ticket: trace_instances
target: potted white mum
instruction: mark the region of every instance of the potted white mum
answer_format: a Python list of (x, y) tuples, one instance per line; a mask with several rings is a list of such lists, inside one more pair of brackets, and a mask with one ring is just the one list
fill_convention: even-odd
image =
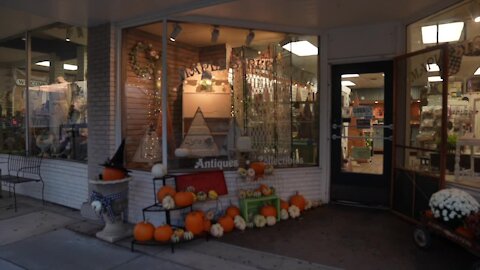
[(455, 228), (462, 224), (465, 218), (471, 214), (475, 213), (479, 211), (479, 203), (471, 195), (466, 192), (462, 190), (452, 188), (450, 189), (444, 189), (437, 192), (432, 195), (429, 202), (429, 205), (434, 217), (440, 220), (453, 228)]

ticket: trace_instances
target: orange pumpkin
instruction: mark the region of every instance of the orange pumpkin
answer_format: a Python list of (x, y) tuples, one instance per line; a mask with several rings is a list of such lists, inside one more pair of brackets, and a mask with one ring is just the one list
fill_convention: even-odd
[(433, 219), (434, 217), (433, 212), (431, 210), (427, 210), (426, 212), (425, 210), (425, 217), (430, 218), (428, 219)]
[(102, 179), (108, 181), (113, 180), (117, 180), (125, 178), (126, 174), (124, 170), (110, 167), (105, 167), (103, 170), (102, 175)]
[(206, 218), (203, 222), (203, 229), (205, 232), (209, 232), (212, 224), (211, 225), (211, 221), (207, 219)]
[(224, 232), (229, 232), (233, 231), (234, 227), (234, 221), (232, 217), (226, 215), (218, 219), (218, 223), (221, 225), (224, 230)]
[(191, 231), (194, 235), (198, 235), (202, 233), (204, 230), (204, 220), (205, 220), (203, 212), (198, 211), (195, 211), (188, 213), (185, 219), (185, 228), (189, 231)]
[(153, 239), (155, 230), (154, 226), (150, 223), (146, 221), (142, 221), (142, 222), (137, 223), (134, 228), (133, 233), (135, 240), (140, 241), (148, 241)]
[(475, 237), (475, 236), (471, 229), (467, 228), (463, 226), (460, 226), (455, 229), (455, 232), (463, 237), (469, 239), (474, 239)]
[(290, 199), (290, 204), (293, 205), (297, 206), (300, 210), (301, 211), (303, 211), (305, 208), (306, 201), (304, 197), (298, 193), (298, 190), (295, 195), (293, 195)]
[(173, 199), (176, 193), (175, 189), (172, 187), (167, 185), (162, 187), (161, 187), (157, 193), (157, 198), (159, 202), (162, 202), (163, 198), (168, 195), (172, 196)]
[(289, 203), (287, 201), (281, 200), (280, 203), (280, 208), (283, 209), (287, 210), (288, 212)]
[(174, 232), (170, 225), (164, 225), (156, 228), (154, 234), (154, 239), (157, 241), (162, 242), (166, 242), (170, 241), (170, 239)]
[(252, 168), (255, 172), (255, 178), (260, 177), (264, 175), (265, 167), (265, 163), (263, 162), (254, 162), (250, 164), (250, 168)]
[(193, 195), (191, 192), (178, 192), (174, 195), (175, 205), (178, 207), (184, 207), (192, 205), (194, 200)]
[(272, 189), (266, 185), (265, 184), (261, 184), (259, 188), (259, 190), (264, 196), (268, 196), (272, 194)]
[(233, 205), (230, 205), (226, 210), (226, 215), (231, 217), (234, 218), (236, 217), (234, 216), (240, 215), (240, 210), (237, 206)]
[(267, 217), (271, 216), (276, 218), (277, 216), (277, 210), (274, 206), (270, 205), (266, 205), (262, 207), (260, 211), (260, 214), (266, 217)]

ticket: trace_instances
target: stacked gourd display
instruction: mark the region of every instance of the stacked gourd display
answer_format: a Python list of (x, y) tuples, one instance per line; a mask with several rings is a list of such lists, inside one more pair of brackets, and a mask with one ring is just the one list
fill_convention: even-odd
[[(232, 232), (235, 229), (242, 231), (248, 228), (261, 228), (267, 226), (274, 226), (277, 222), (277, 209), (271, 205), (266, 205), (262, 206), (258, 214), (253, 217), (253, 222), (246, 222), (242, 216), (238, 207), (232, 204), (225, 209), (222, 216), (215, 220), (215, 214), (212, 210), (206, 212), (199, 210), (192, 211), (187, 214), (184, 221), (185, 229), (177, 228), (176, 230), (169, 225), (163, 225), (156, 228), (150, 223), (145, 221), (137, 224), (134, 229), (134, 236), (137, 241), (146, 241), (153, 240), (166, 243), (170, 242), (175, 243), (184, 240), (191, 240), (196, 237), (208, 233), (215, 237), (221, 237), (226, 233)], [(190, 205), (199, 198), (199, 193), (195, 194), (189, 187), (190, 191), (177, 192), (171, 187), (163, 186), (157, 194), (158, 198), (166, 208), (182, 207)], [(298, 218), (305, 210), (320, 206), (320, 201), (314, 201), (305, 199), (303, 195), (297, 193), (290, 197), (289, 201), (281, 200), (281, 210), (280, 214), (281, 220)], [(215, 194), (211, 193), (211, 196), (204, 199), (216, 199)], [(262, 184), (259, 188), (264, 188)]]
[[(183, 240), (191, 240), (196, 236), (202, 235), (210, 230), (211, 223), (209, 219), (207, 219), (202, 211), (192, 211), (187, 214), (184, 221), (185, 229), (181, 228), (175, 228), (168, 224), (161, 225), (156, 228), (152, 224), (147, 221), (139, 222), (134, 228), (134, 232), (133, 232), (135, 240), (143, 242), (154, 240), (163, 243), (177, 243)], [(184, 191), (177, 192), (174, 187), (166, 185), (160, 188), (157, 193), (158, 202), (161, 202), (162, 207), (167, 210), (189, 207), (196, 201), (216, 200), (218, 196), (214, 190), (211, 190), (207, 193), (202, 191), (195, 193), (195, 187), (189, 187)]]
[[(226, 233), (233, 231), (235, 229), (242, 231), (248, 228), (261, 228), (267, 226), (274, 226), (277, 222), (277, 208), (268, 204), (261, 207), (259, 213), (253, 216), (252, 222), (246, 222), (244, 218), (240, 214), (240, 209), (234, 205), (230, 205), (225, 211), (224, 216), (218, 219), (217, 222), (212, 225), (210, 229), (210, 234), (215, 237), (222, 237)], [(281, 220), (285, 220), (291, 218), (298, 218), (303, 211), (320, 206), (320, 201), (313, 201), (305, 199), (303, 195), (296, 193), (295, 195), (291, 196), (289, 202), (282, 200), (281, 203)], [(260, 190), (265, 188), (265, 185), (259, 185), (261, 186), (253, 192), (260, 192), (262, 196), (269, 196), (275, 193), (268, 193), (264, 195)], [(244, 196), (248, 196), (247, 192)], [(243, 193), (238, 195), (242, 196)]]

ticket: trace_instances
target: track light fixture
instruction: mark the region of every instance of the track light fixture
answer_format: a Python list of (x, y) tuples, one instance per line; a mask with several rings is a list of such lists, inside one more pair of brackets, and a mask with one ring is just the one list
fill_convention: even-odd
[(215, 25), (212, 31), (211, 36), (211, 41), (212, 43), (216, 43), (218, 41), (219, 33), (219, 26), (217, 25)]
[(71, 37), (72, 31), (71, 27), (67, 27), (66, 30), (66, 34), (65, 41), (69, 42), (71, 41)]
[(249, 47), (252, 42), (255, 36), (255, 32), (254, 34), (253, 30), (250, 29), (248, 34), (246, 38), (245, 44)]
[(180, 33), (182, 30), (181, 26), (177, 23), (176, 22), (173, 30), (170, 35), (169, 39), (171, 40), (169, 41), (175, 42), (175, 41), (177, 37)]

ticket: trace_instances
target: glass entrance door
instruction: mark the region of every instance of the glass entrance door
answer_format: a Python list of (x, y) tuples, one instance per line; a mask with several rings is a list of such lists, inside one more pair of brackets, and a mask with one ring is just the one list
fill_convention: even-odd
[(386, 206), (389, 204), (390, 193), (389, 189), (391, 165), (392, 119), (392, 61), (371, 63), (340, 65), (332, 66), (332, 121), (331, 132), (332, 154), (332, 181), (331, 196), (333, 201), (343, 201)]

